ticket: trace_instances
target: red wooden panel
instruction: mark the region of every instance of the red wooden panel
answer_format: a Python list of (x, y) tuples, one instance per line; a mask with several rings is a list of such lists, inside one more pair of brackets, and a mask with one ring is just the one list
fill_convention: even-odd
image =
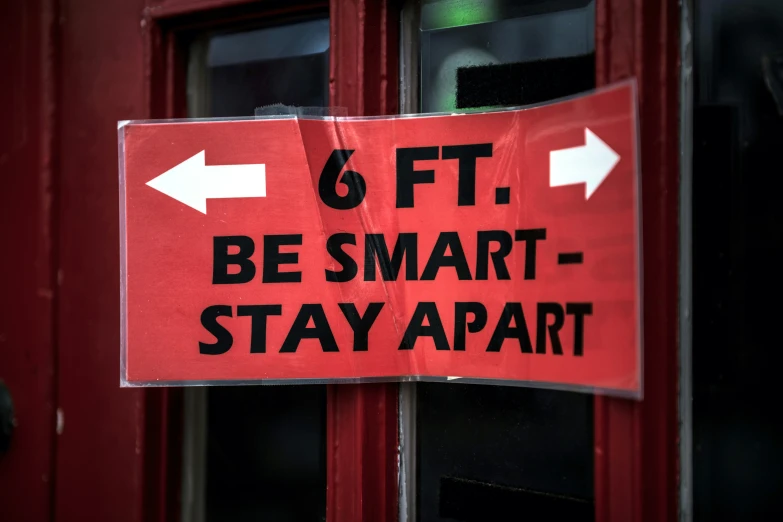
[[(398, 439), (397, 408), (398, 386), (394, 384), (370, 384), (366, 385), (332, 385), (327, 389), (327, 522), (382, 521), (390, 522), (397, 519), (397, 453)], [(330, 93), (332, 106), (347, 108), (349, 115), (370, 115), (397, 113), (398, 67), (398, 11), (385, 0), (333, 0), (331, 4)]]
[(239, 6), (256, 3), (260, 0), (149, 0), (149, 13), (154, 17), (168, 17), (229, 7)]
[(7, 520), (46, 520), (50, 517), (53, 486), (53, 461), (55, 437), (55, 373), (56, 363), (53, 342), (55, 288), (52, 209), (55, 203), (56, 189), (53, 172), (57, 160), (53, 150), (55, 84), (53, 77), (55, 53), (53, 39), (55, 23), (54, 2), (47, 0), (30, 0), (26, 2), (0, 2), (0, 62), (4, 70), (0, 84), (0, 246), (0, 376), (12, 393), (15, 406), (17, 424), (9, 453), (0, 456), (0, 518)]
[(678, 352), (678, 227), (679, 167), (678, 157), (679, 57), (679, 8), (676, 0), (653, 2), (638, 0), (596, 0), (596, 44), (597, 78), (599, 85), (635, 76), (638, 82), (640, 105), (643, 215), (644, 315), (644, 399), (641, 403), (596, 397), (595, 428), (597, 521), (601, 522), (656, 521), (675, 521), (677, 516), (678, 480), (677, 356)]
[[(150, 28), (143, 18), (144, 0), (62, 0), (60, 18), (61, 77), (59, 90), (60, 110), (60, 206), (59, 210), (60, 292), (58, 312), (59, 403), (64, 413), (64, 429), (58, 444), (56, 511), (58, 520), (130, 521), (153, 520), (144, 515), (145, 400), (150, 394), (142, 390), (120, 389), (118, 358), (119, 343), (118, 188), (116, 144), (117, 120), (148, 116), (144, 85), (144, 36)], [(150, 416), (151, 422), (158, 422), (159, 417)]]

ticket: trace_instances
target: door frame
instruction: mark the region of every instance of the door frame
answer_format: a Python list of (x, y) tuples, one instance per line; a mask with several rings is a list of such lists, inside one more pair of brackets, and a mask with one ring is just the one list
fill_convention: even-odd
[(679, 297), (679, 209), (680, 8), (677, 0), (646, 1), (640, 0), (596, 0), (596, 78), (598, 86), (635, 77), (637, 82), (639, 111), (642, 184), (643, 286), (643, 340), (644, 344), (643, 373), (644, 399), (638, 402), (604, 397), (595, 397), (595, 466), (596, 520), (602, 522), (645, 521), (654, 522), (675, 521), (678, 516), (679, 481), (678, 367)]
[[(45, 69), (56, 76), (56, 95), (46, 91), (58, 121), (45, 120), (46, 128), (56, 128), (57, 246), (57, 280), (54, 320), (57, 404), (64, 412), (64, 431), (56, 441), (54, 518), (77, 519), (88, 508), (95, 519), (135, 522), (177, 520), (180, 510), (182, 389), (119, 389), (117, 375), (118, 321), (112, 321), (120, 300), (115, 265), (84, 270), (84, 259), (109, 260), (117, 258), (116, 177), (99, 177), (117, 167), (113, 133), (105, 133), (117, 120), (182, 116), (185, 103), (182, 31), (223, 23), (292, 16), (310, 9), (328, 10), (330, 17), (330, 97), (332, 105), (346, 107), (350, 115), (392, 114), (398, 111), (399, 73), (399, 2), (388, 0), (334, 0), (283, 6), (279, 2), (241, 0), (73, 0), (62, 4), (59, 27), (48, 10), (42, 16), (46, 36), (58, 41), (56, 63)], [(677, 0), (596, 0), (596, 76), (599, 85), (635, 76), (639, 91), (644, 245), (644, 401), (595, 398), (595, 475), (596, 521), (674, 521), (678, 511), (678, 352), (679, 44), (680, 12)], [(328, 522), (391, 521), (398, 518), (398, 386), (394, 384), (330, 385), (327, 394), (327, 518)], [(85, 186), (98, 201), (77, 204)], [(91, 316), (78, 320), (78, 309)]]

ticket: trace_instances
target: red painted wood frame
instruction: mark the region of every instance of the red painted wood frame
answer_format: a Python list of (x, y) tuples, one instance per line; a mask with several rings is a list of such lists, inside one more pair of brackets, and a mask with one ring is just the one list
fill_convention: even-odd
[[(398, 463), (398, 386), (393, 384), (330, 385), (327, 397), (327, 522), (357, 521), (397, 521), (398, 491), (397, 477)], [(332, 33), (330, 64), (330, 95), (333, 106), (346, 107), (351, 115), (369, 115), (394, 114), (398, 112), (398, 62), (399, 6), (390, 5), (391, 0), (332, 0), (330, 14)]]
[(55, 92), (52, 77), (54, 70), (53, 41), (56, 16), (51, 2), (44, 0), (30, 0), (26, 2), (0, 2), (0, 63), (3, 71), (0, 81), (0, 378), (11, 393), (15, 409), (16, 424), (8, 453), (0, 455), (0, 518), (4, 520), (45, 520), (51, 516), (52, 508), (56, 435), (56, 363), (54, 314), (56, 293), (56, 230), (53, 226), (56, 209)]
[(632, 77), (637, 78), (640, 115), (643, 227), (644, 303), (644, 401), (638, 402), (598, 397), (595, 401), (595, 474), (596, 520), (600, 522), (660, 522), (677, 520), (678, 512), (678, 300), (679, 96), (679, 42), (680, 12), (677, 0), (596, 0), (596, 77), (599, 85)]

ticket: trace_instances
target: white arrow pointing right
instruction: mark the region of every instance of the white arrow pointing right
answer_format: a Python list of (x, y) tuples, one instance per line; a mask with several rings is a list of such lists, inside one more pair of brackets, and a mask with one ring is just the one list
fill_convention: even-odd
[(585, 128), (585, 144), (580, 146), (558, 150), (550, 151), (550, 187), (557, 187), (585, 183), (585, 197), (587, 201), (608, 176), (620, 160), (620, 156), (593, 132), (589, 128)]

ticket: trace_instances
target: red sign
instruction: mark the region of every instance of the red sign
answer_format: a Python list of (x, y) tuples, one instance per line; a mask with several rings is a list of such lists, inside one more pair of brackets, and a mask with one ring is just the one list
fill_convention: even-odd
[(292, 118), (220, 121), (129, 122), (121, 125), (122, 211), (123, 385), (229, 381), (400, 379), (467, 379), (525, 383), (639, 395), (641, 389), (639, 180), (634, 86), (627, 83), (589, 95), (535, 108), (484, 113), (394, 118), (305, 120)]

